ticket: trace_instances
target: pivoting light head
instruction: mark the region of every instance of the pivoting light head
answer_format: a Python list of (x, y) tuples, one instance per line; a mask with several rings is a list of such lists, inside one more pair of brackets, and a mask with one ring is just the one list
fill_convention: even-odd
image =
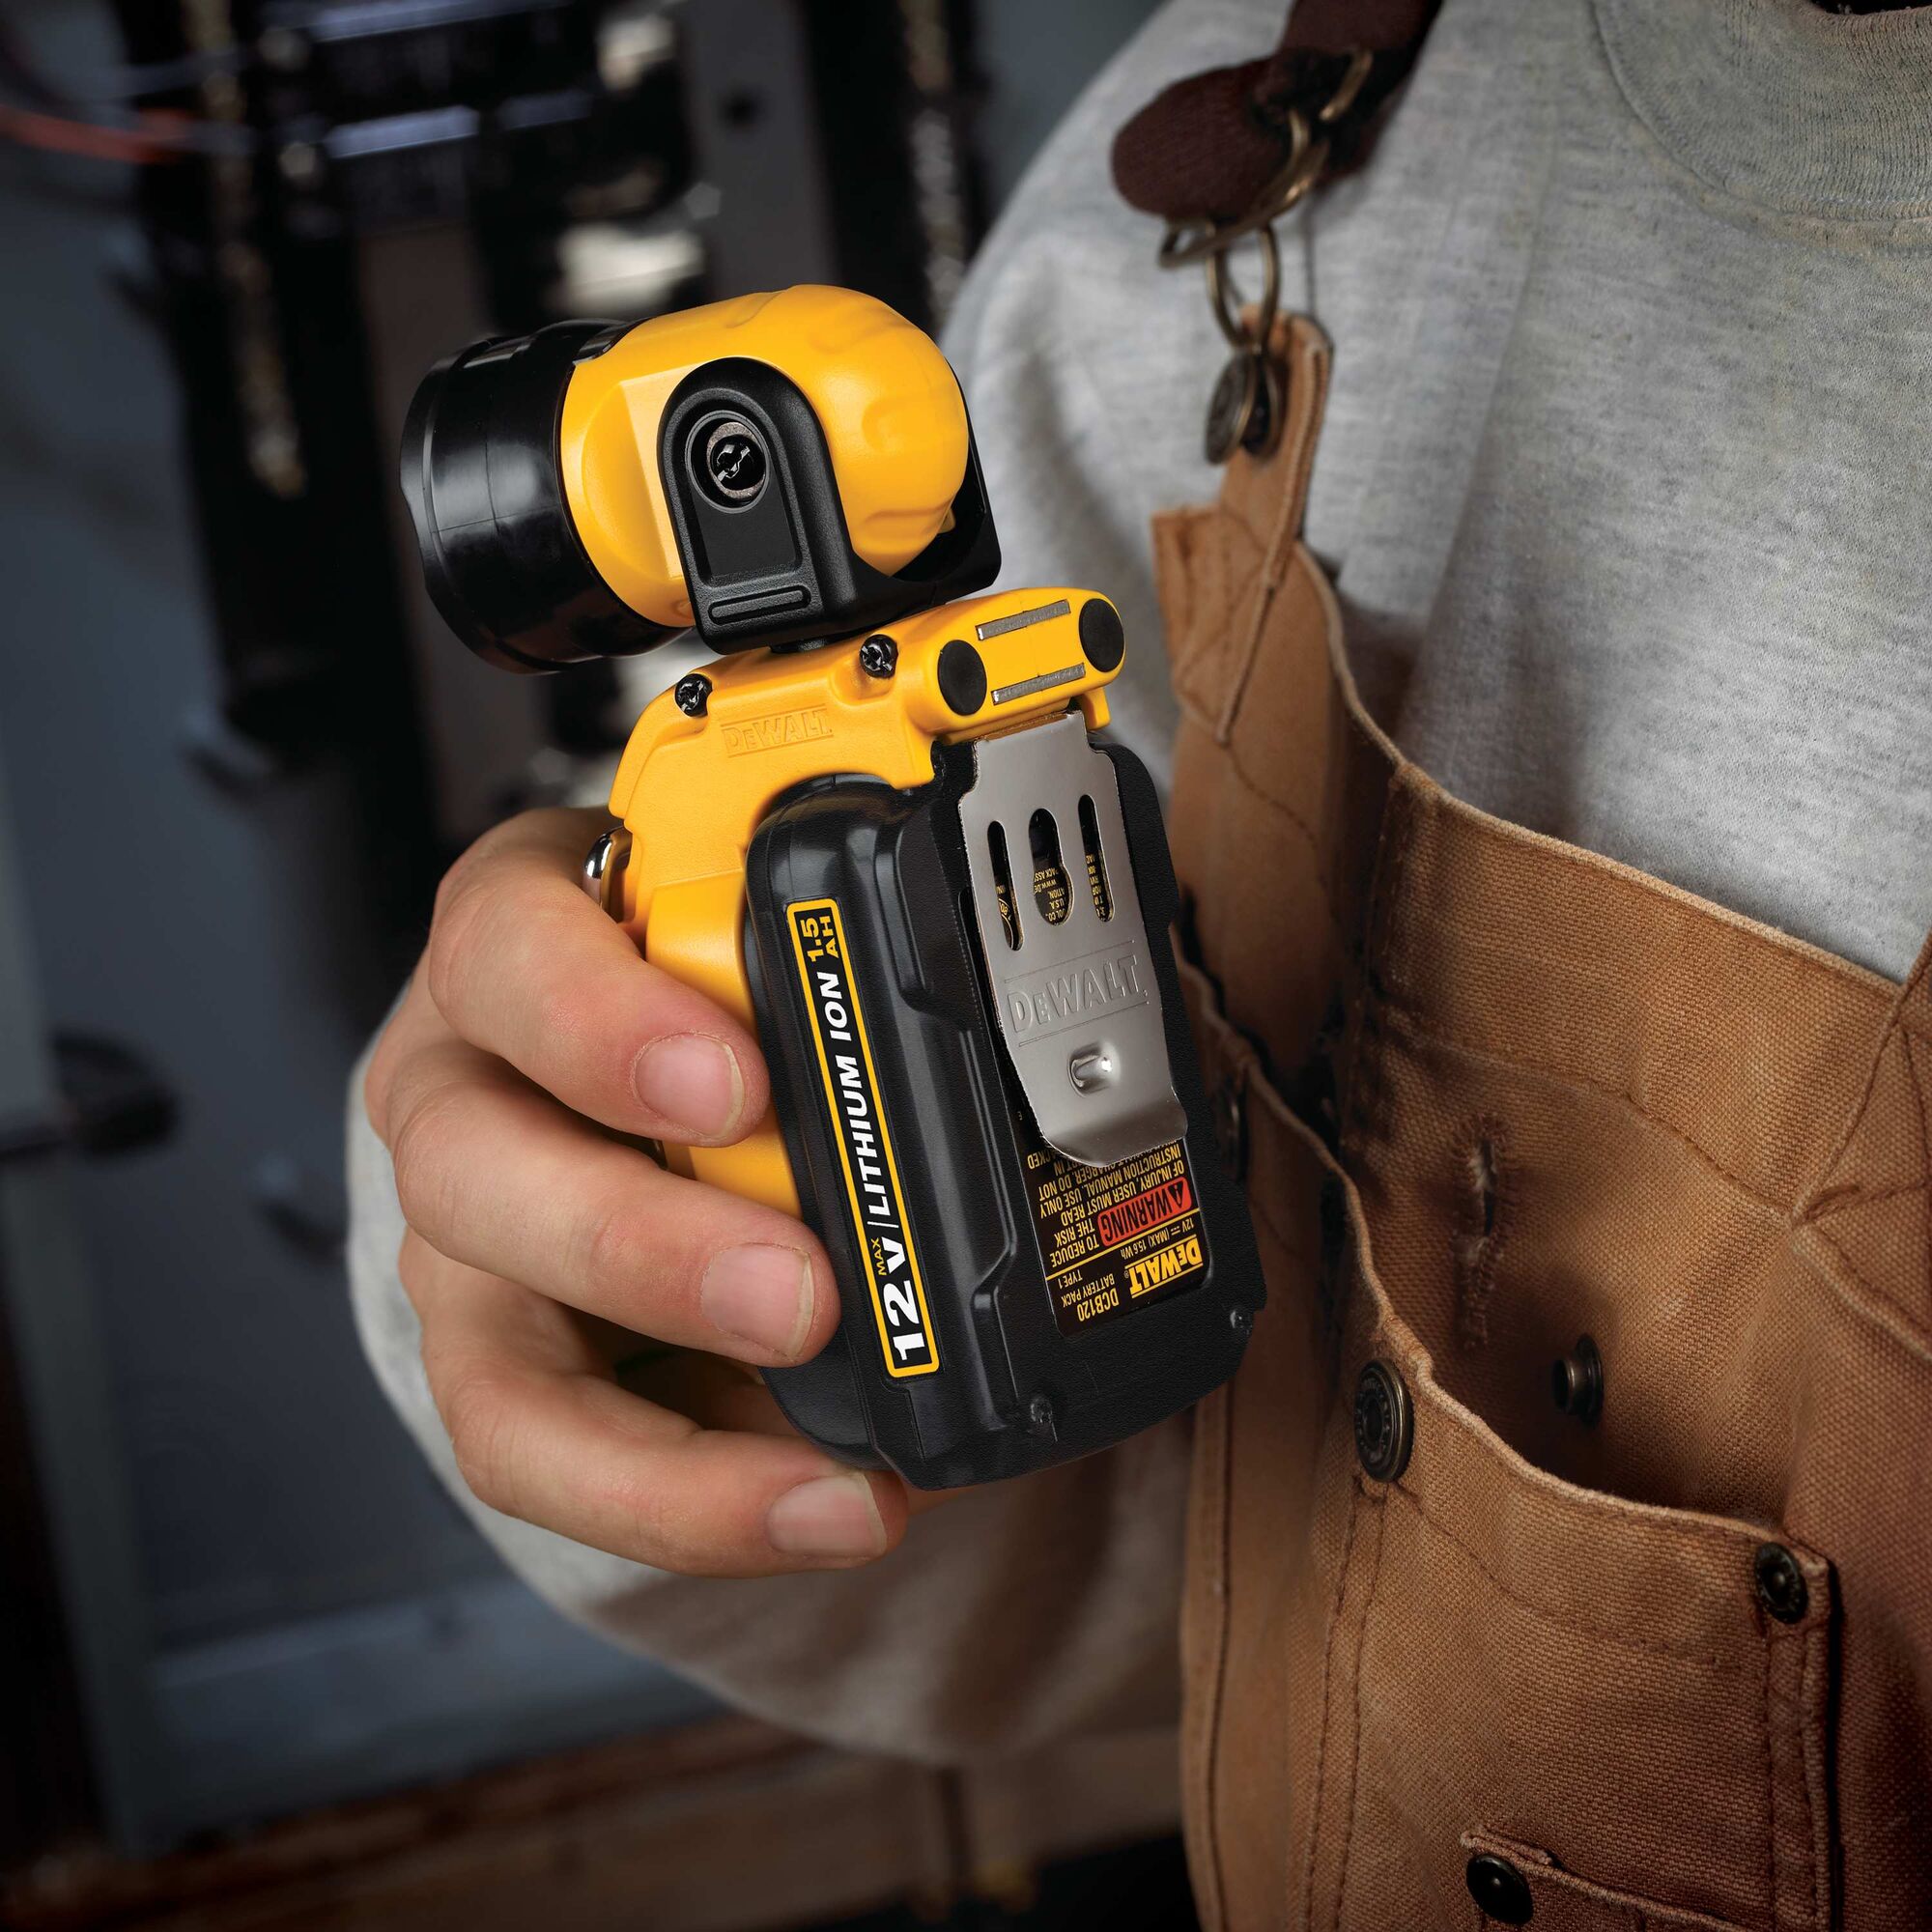
[(637, 653), (693, 627), (719, 652), (851, 636), (986, 585), (998, 572), (999, 551), (964, 404), (954, 376), (934, 343), (880, 301), (846, 291), (810, 286), (727, 301), (634, 326), (563, 323), (513, 341), (481, 344), (437, 366), (418, 389), (406, 425), (401, 471), (430, 593), (457, 635), (487, 660), (518, 670), (546, 670), (589, 658)]

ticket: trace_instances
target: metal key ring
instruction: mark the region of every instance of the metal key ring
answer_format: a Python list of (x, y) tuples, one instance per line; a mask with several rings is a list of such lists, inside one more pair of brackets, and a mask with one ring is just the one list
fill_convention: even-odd
[(1289, 111), (1290, 152), (1285, 164), (1242, 216), (1225, 220), (1200, 219), (1171, 223), (1156, 255), (1159, 267), (1173, 269), (1210, 259), (1249, 234), (1265, 232), (1311, 192), (1330, 151), (1326, 136), (1316, 142), (1307, 118), (1298, 109)]
[(1367, 50), (1355, 50), (1333, 94), (1311, 119), (1300, 106), (1287, 109), (1289, 150), (1282, 166), (1243, 215), (1224, 220), (1198, 216), (1170, 222), (1156, 256), (1160, 267), (1173, 270), (1212, 256), (1247, 234), (1264, 231), (1309, 196), (1321, 177), (1331, 152), (1331, 129), (1354, 105), (1372, 71), (1375, 56)]
[(1218, 326), (1229, 344), (1238, 352), (1265, 346), (1278, 312), (1281, 275), (1279, 247), (1272, 226), (1262, 226), (1253, 232), (1263, 259), (1263, 286), (1258, 307), (1257, 324), (1252, 335), (1242, 327), (1239, 297), (1226, 265), (1226, 248), (1218, 248), (1205, 256), (1209, 297)]

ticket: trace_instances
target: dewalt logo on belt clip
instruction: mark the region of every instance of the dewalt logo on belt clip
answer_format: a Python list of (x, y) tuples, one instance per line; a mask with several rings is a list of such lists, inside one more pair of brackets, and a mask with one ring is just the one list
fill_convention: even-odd
[(829, 898), (789, 904), (787, 918), (811, 1022), (825, 1100), (839, 1147), (848, 1205), (860, 1248), (866, 1254), (874, 1314), (887, 1374), (897, 1380), (932, 1374), (939, 1366), (934, 1336), (857, 990), (849, 971), (843, 929), (836, 901)]

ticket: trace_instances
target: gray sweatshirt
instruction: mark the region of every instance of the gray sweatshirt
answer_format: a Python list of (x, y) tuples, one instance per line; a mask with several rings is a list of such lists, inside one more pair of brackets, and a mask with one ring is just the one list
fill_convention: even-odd
[[(1363, 694), (1404, 749), (1448, 788), (1493, 812), (1606, 854), (1896, 976), (1932, 922), (1932, 10), (1840, 18), (1801, 0), (1450, 0), (1371, 164), (1284, 226), (1285, 302), (1313, 312), (1336, 342), (1333, 392), (1312, 484), (1308, 538), (1337, 578)], [(838, 1740), (941, 1761), (1010, 1749), (1077, 1725), (1151, 1719), (1172, 1705), (1186, 1430), (1178, 1422), (1074, 1468), (972, 1494), (917, 1521), (901, 1550), (867, 1571), (750, 1582), (673, 1579), (465, 1504), (513, 1566), (565, 1612), (758, 1712)], [(1145, 530), (1152, 512), (1216, 489), (1199, 451), (1204, 402), (1223, 355), (1197, 274), (1154, 269), (1155, 227), (1114, 198), (1105, 162), (1113, 131), (1168, 79), (1265, 51), (1280, 31), (1281, 0), (1175, 0), (1095, 83), (1043, 153), (975, 265), (947, 344), (970, 399), (1008, 561), (1003, 581), (1088, 583), (1118, 600), (1131, 639), (1119, 727), (1158, 765), (1172, 725)], [(352, 1286), (375, 1371), (435, 1466), (462, 1493), (417, 1362), (415, 1322), (393, 1270), (401, 1225), (385, 1155), (351, 1104)]]

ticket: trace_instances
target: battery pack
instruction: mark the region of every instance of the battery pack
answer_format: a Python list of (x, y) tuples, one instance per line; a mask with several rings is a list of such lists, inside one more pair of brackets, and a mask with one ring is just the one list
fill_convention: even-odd
[(776, 801), (747, 856), (746, 965), (801, 1209), (831, 1254), (844, 1305), (839, 1332), (817, 1358), (765, 1377), (790, 1421), (840, 1457), (937, 1490), (1014, 1476), (1108, 1446), (1186, 1406), (1232, 1376), (1265, 1294), (1245, 1206), (1214, 1145), (1167, 934), (1178, 900), (1152, 780), (1130, 752), (1091, 740), (1077, 716), (979, 741), (935, 744), (933, 782), (905, 791), (868, 778), (815, 778)]

